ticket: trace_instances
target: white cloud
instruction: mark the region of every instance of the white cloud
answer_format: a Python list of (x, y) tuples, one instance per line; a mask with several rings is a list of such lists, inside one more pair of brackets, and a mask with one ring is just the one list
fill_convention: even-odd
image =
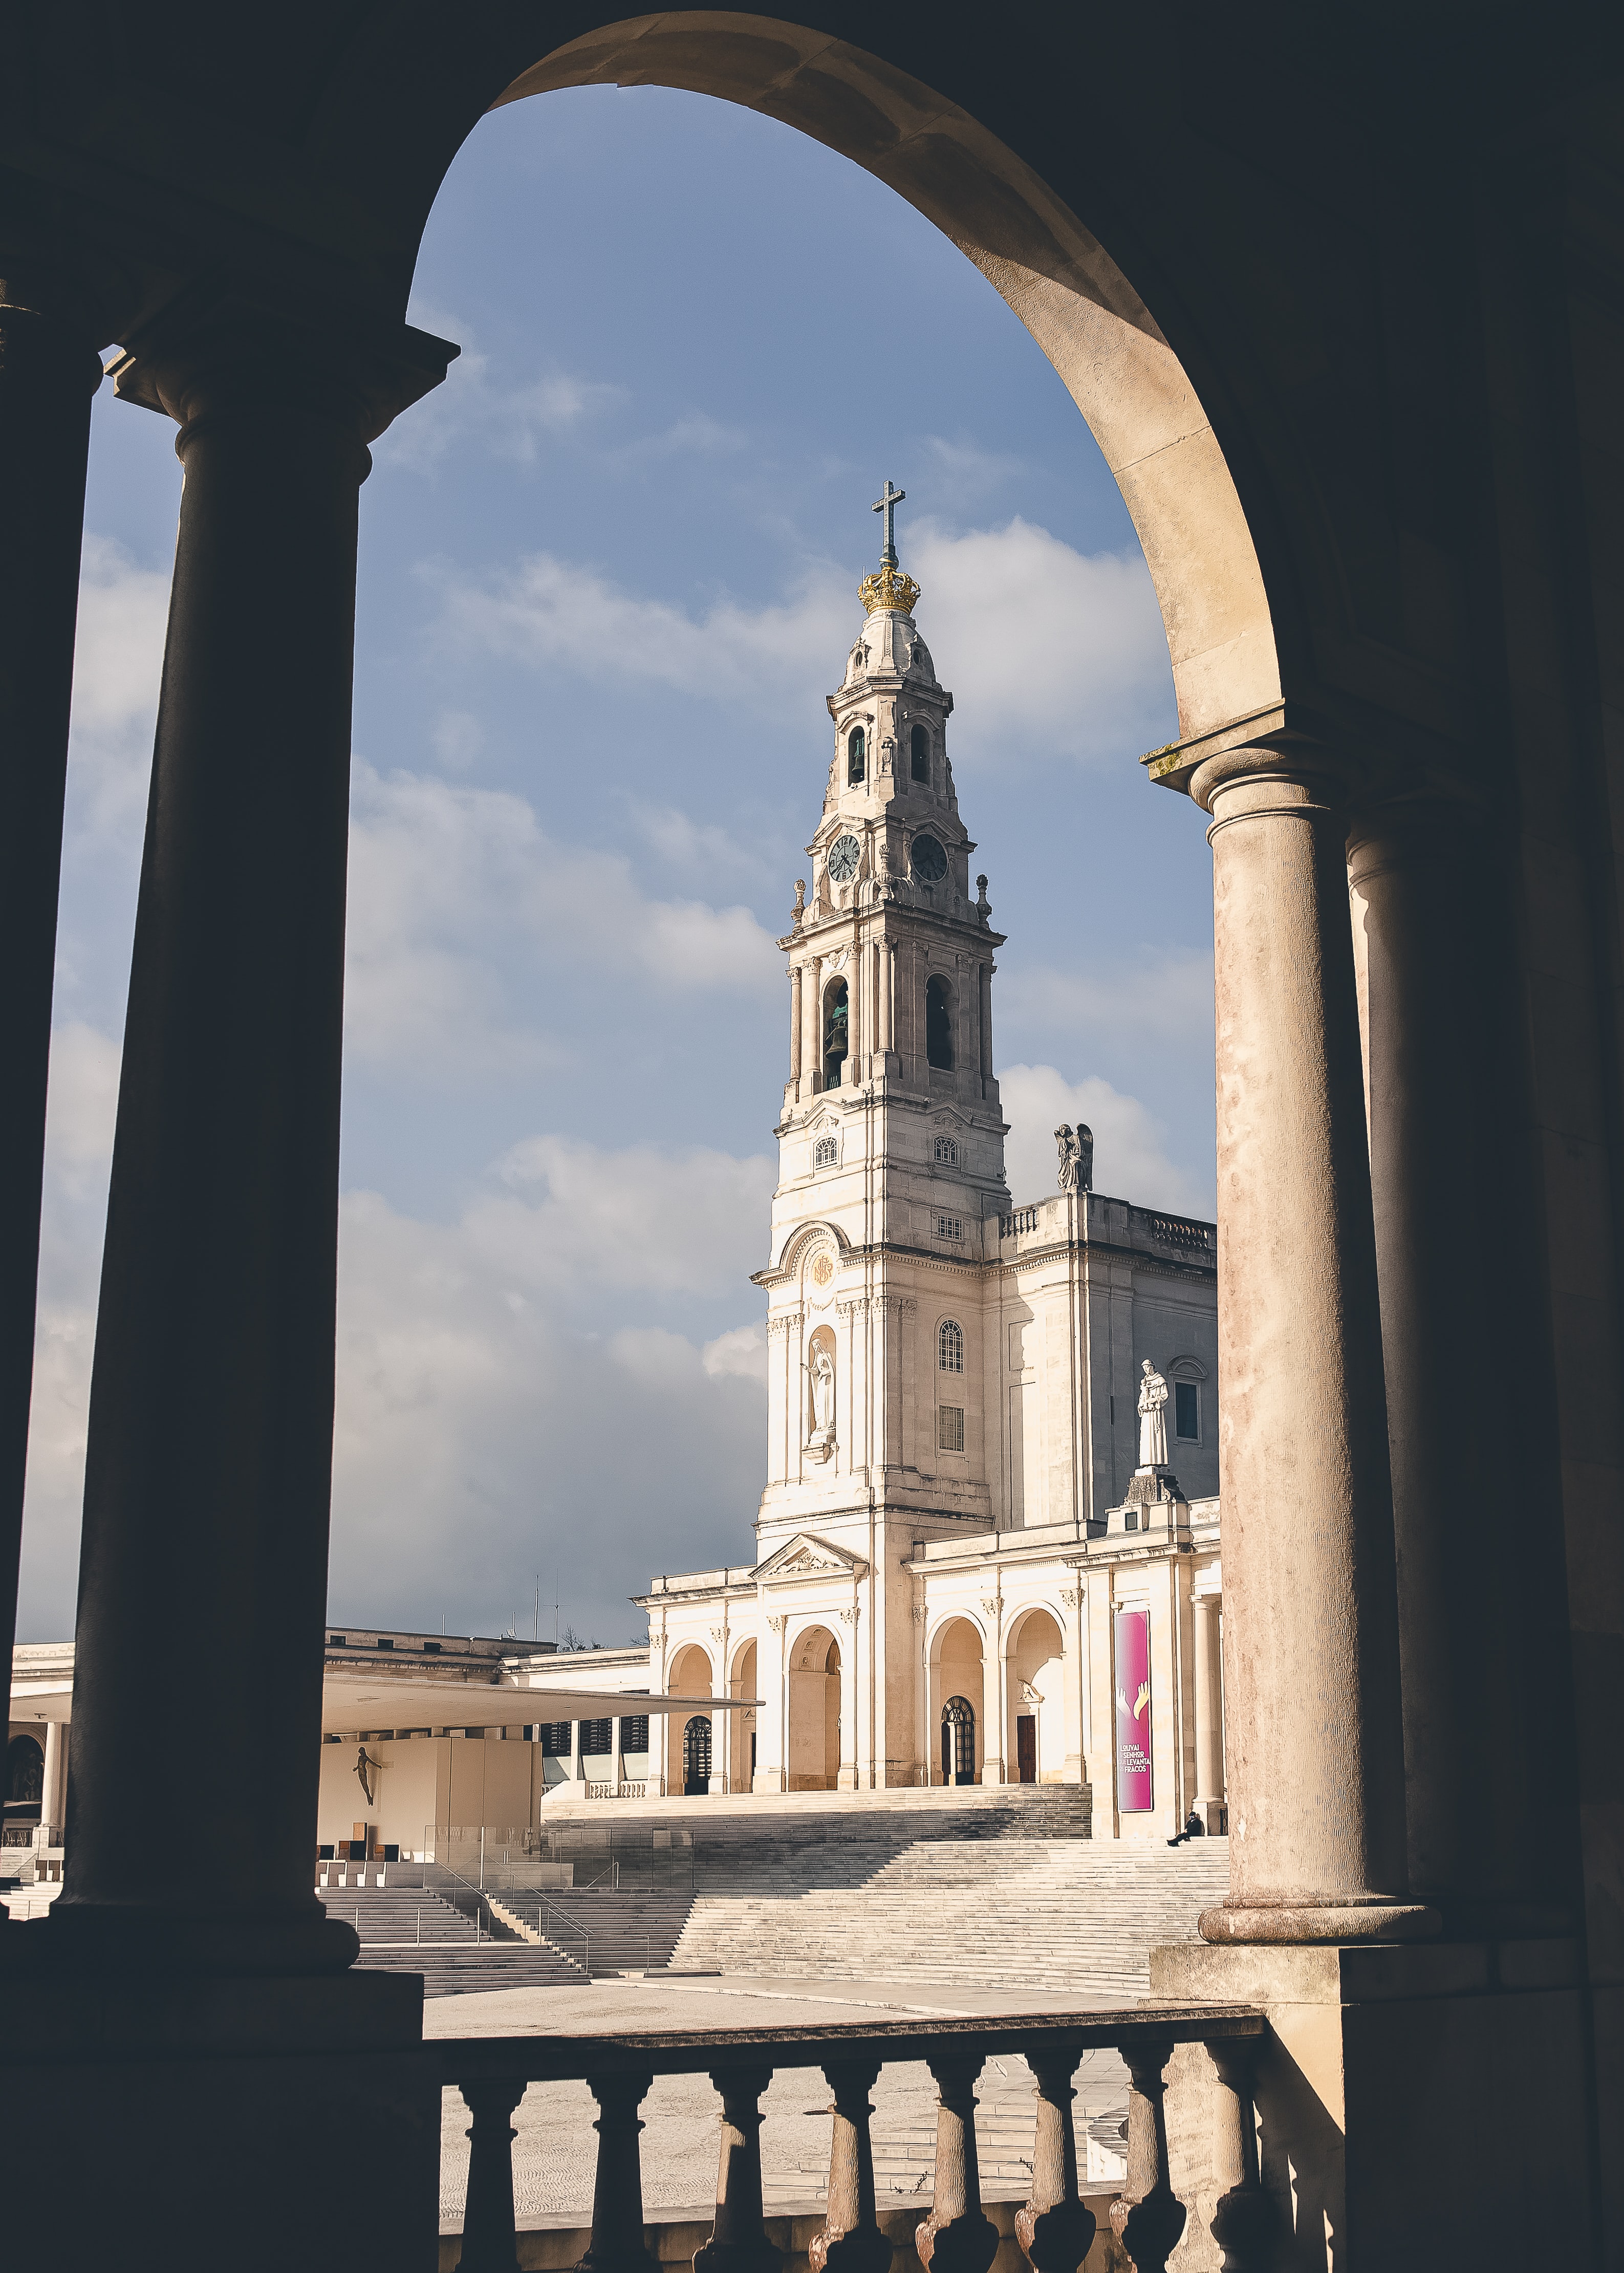
[[(733, 1367), (718, 1371), (685, 1335), (646, 1320), (628, 1319), (599, 1338), (574, 1329), (568, 1303), (529, 1299), (550, 1266), (541, 1236), (520, 1255), (492, 1247), (489, 1221), (476, 1209), (461, 1223), (438, 1227), (400, 1215), (374, 1194), (350, 1194), (342, 1210), (332, 1597), (340, 1614), (420, 1618), (425, 1605), (444, 1607), (453, 1625), (497, 1632), (527, 1605), (537, 1572), (575, 1623), (611, 1640), (630, 1636), (636, 1617), (627, 1597), (655, 1572), (747, 1557), (763, 1462), (763, 1391)], [(656, 1248), (648, 1266), (663, 1279), (669, 1266)]]
[(624, 856), (566, 844), (547, 836), (524, 798), (402, 771), (385, 776), (358, 760), (353, 777), (346, 1007), (350, 1046), (366, 1061), (415, 1063), (449, 1076), (470, 1067), (533, 1068), (555, 1054), (557, 1044), (508, 1008), (508, 975), (519, 959), (530, 970), (544, 957), (547, 981), (534, 991), (544, 999), (560, 966), (635, 974), (666, 995), (695, 991), (768, 998), (778, 982), (778, 951), (748, 907), (646, 897)]
[(1214, 966), (1212, 951), (1180, 949), (1147, 953), (1131, 963), (1091, 970), (1060, 970), (1048, 965), (1016, 965), (1001, 978), (1001, 1016), (1026, 1033), (1119, 1039), (1184, 1046), (1209, 1060), (1214, 1038)]
[(545, 1135), (529, 1138), (506, 1153), (497, 1170), (506, 1190), (479, 1199), (464, 1219), (470, 1241), (481, 1255), (534, 1287), (575, 1280), (675, 1294), (710, 1294), (738, 1287), (764, 1260), (764, 1233), (775, 1178), (774, 1163), (763, 1155), (743, 1159), (703, 1147), (673, 1153), (649, 1143), (611, 1152), (568, 1136)]
[(1003, 770), (1038, 754), (1116, 760), (1139, 754), (1147, 724), (1171, 716), (1171, 670), (1166, 640), (1149, 573), (1139, 553), (1083, 555), (1040, 527), (1017, 518), (1004, 528), (955, 535), (923, 518), (910, 530), (906, 562), (924, 589), (918, 619), (941, 671), (956, 694), (951, 745), (958, 765), (996, 758)]
[(85, 798), (94, 826), (113, 829), (145, 802), (161, 678), (170, 584), (170, 574), (141, 568), (113, 541), (88, 533), (84, 542), (76, 639), (71, 720), (71, 780)]
[(1026, 1204), (1057, 1189), (1056, 1128), (1082, 1121), (1093, 1129), (1095, 1142), (1094, 1189), (1140, 1206), (1157, 1207), (1211, 1219), (1214, 1197), (1167, 1156), (1165, 1129), (1139, 1099), (1122, 1093), (1097, 1076), (1070, 1083), (1054, 1066), (1017, 1064), (1000, 1070), (1001, 1101), (1011, 1131), (1006, 1142), (1006, 1170), (1013, 1202)]
[(559, 666), (596, 681), (639, 679), (697, 696), (741, 698), (775, 712), (786, 701), (815, 700), (818, 682), (836, 683), (856, 619), (849, 579), (823, 566), (803, 574), (786, 603), (754, 611), (725, 598), (697, 617), (670, 601), (637, 596), (593, 569), (539, 551), (509, 572), (478, 582), (446, 574), (441, 579), (441, 634), (455, 649), (493, 653), (535, 666)]
[(545, 443), (575, 432), (602, 411), (627, 399), (625, 388), (555, 368), (513, 385), (503, 381), (492, 357), (470, 340), (455, 319), (427, 311), (412, 319), (440, 336), (462, 340), (462, 352), (450, 364), (444, 382), (403, 414), (372, 446), (380, 465), (430, 473), (455, 446), (467, 441), (494, 457), (522, 465), (534, 465)]
[(728, 1331), (704, 1345), (701, 1354), (705, 1372), (712, 1377), (737, 1376), (765, 1384), (767, 1374), (767, 1346), (764, 1324), (758, 1323)]
[[(1058, 754), (1087, 761), (1135, 755), (1172, 716), (1170, 664), (1154, 588), (1139, 553), (1085, 555), (1019, 517), (1004, 528), (956, 535), (922, 520), (908, 533), (907, 563), (925, 589), (918, 618), (939, 668), (956, 694), (953, 751), (975, 765), (995, 757), (1003, 769)], [(822, 561), (808, 565), (783, 603), (752, 610), (727, 597), (696, 613), (669, 600), (635, 596), (596, 570), (539, 551), (510, 571), (477, 581), (441, 570), (441, 636), (455, 648), (604, 680), (638, 679), (707, 699), (733, 698), (781, 715), (787, 704), (814, 709), (819, 694), (834, 686), (856, 623), (851, 571)]]

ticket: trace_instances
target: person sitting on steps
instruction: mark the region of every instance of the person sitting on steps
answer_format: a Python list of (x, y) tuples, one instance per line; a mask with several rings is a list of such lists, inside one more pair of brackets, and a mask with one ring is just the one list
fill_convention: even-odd
[(1206, 1835), (1206, 1827), (1197, 1812), (1192, 1808), (1186, 1820), (1182, 1832), (1169, 1838), (1167, 1842), (1170, 1847), (1176, 1847), (1194, 1838)]

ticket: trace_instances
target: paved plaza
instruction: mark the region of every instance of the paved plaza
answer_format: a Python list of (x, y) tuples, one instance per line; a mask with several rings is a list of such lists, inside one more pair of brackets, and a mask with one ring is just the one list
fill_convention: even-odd
[[(583, 1990), (515, 1990), (440, 1998), (425, 2007), (425, 2034), (432, 2037), (830, 2024), (944, 2014), (972, 2015), (1078, 2010), (1079, 1999), (875, 1982), (838, 1983), (721, 1977), (692, 1981), (605, 1980)], [(531, 2084), (513, 2119), (515, 2206), (521, 2227), (589, 2222), (595, 2157), (594, 2104), (584, 2082)], [(643, 2180), (645, 2211), (710, 2217), (718, 2161), (719, 2100), (704, 2075), (658, 2077), (643, 2105)], [(818, 2209), (823, 2202), (830, 2139), (828, 2086), (816, 2068), (778, 2072), (764, 2098), (761, 2139), (764, 2208), (778, 2213)], [(884, 2067), (871, 2097), (878, 2207), (917, 2197), (923, 2216), (931, 2197), (936, 2096), (924, 2062), (904, 2062)], [(989, 2059), (981, 2080), (977, 2126), (983, 2186), (989, 2199), (1024, 2194), (1031, 2167), (1034, 2079), (1024, 2059)], [(441, 2232), (460, 2230), (466, 2186), (468, 2111), (459, 2093), (447, 2089), (442, 2107)], [(1086, 2121), (1126, 2108), (1127, 2073), (1113, 2052), (1086, 2053), (1076, 2078), (1080, 2164)]]

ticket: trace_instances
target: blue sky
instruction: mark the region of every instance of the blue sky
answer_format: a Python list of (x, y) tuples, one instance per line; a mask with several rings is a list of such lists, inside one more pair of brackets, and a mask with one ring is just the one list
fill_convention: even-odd
[[(1014, 1197), (1050, 1189), (1055, 1121), (1085, 1115), (1097, 1130), (1097, 1183), (1141, 1203), (1212, 1209), (1211, 874), (1199, 814), (1146, 783), (1135, 759), (1176, 730), (1165, 641), (1131, 523), (1096, 447), (1053, 370), (993, 290), (930, 225), (860, 170), (782, 126), (696, 95), (595, 89), (548, 94), (485, 119), (454, 166), (425, 234), (410, 316), (463, 347), (447, 385), (382, 438), (362, 497), (332, 1607), (339, 1617), (496, 1632), (528, 1621), (535, 1579), (581, 1632), (624, 1641), (639, 1624), (625, 1597), (653, 1572), (747, 1560), (764, 1437), (759, 1266), (787, 1044), (786, 994), (777, 949), (828, 767), (827, 716), (879, 537), (868, 505), (888, 476), (906, 490), (898, 550), (924, 589), (917, 617), (957, 705), (950, 737), (961, 805), (1006, 944), (994, 989)], [(56, 1009), (40, 1346), (20, 1634), (69, 1632), (101, 1223), (179, 472), (169, 423), (102, 395), (95, 404)]]

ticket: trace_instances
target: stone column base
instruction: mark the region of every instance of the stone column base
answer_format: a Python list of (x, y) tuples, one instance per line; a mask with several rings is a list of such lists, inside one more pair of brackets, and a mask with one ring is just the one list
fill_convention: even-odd
[[(287, 2273), (345, 2238), (360, 2262), (424, 2273), (436, 2262), (441, 2095), (421, 2052), (422, 1984), (417, 1977), (372, 1973), (309, 1978), (206, 1978), (109, 1973), (7, 1980), (0, 2082), (7, 2107), (7, 2167), (27, 2179), (7, 2189), (6, 2243), (11, 2262), (51, 2265), (54, 2273), (99, 2273), (131, 2260), (132, 2233), (145, 2234), (160, 2261), (177, 2265), (215, 2260), (239, 2273)], [(17, 1938), (47, 1930), (42, 1924), (17, 1928)]]
[[(1152, 2000), (1243, 2002), (1264, 2007), (1271, 2025), (1257, 2067), (1260, 2168), (1277, 2221), (1276, 2273), (1427, 2273), (1493, 2263), (1536, 2236), (1541, 2262), (1575, 2267), (1594, 2262), (1588, 2073), (1577, 1945), (1567, 1940), (1414, 1945), (1181, 1946), (1151, 1953)], [(1208, 2232), (1218, 2187), (1211, 2165), (1216, 2074), (1202, 2046), (1177, 2049), (1168, 2069), (1167, 2112), (1172, 2186), (1191, 2217), (1169, 2273), (1218, 2273), (1222, 2254)]]

